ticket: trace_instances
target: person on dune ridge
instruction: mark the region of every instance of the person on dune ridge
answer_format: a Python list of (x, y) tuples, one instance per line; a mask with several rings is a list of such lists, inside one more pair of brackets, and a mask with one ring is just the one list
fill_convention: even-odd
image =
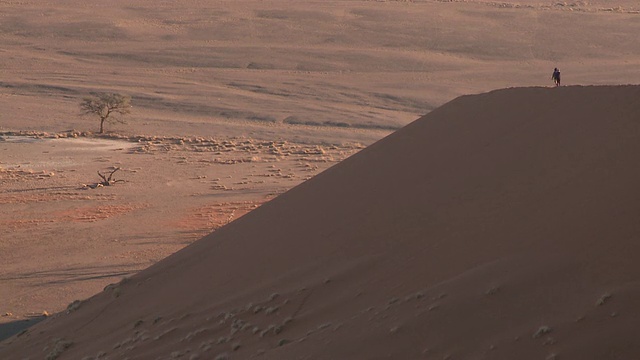
[(558, 68), (554, 68), (553, 74), (552, 75), (552, 79), (554, 82), (556, 87), (559, 86), (560, 86), (560, 72)]

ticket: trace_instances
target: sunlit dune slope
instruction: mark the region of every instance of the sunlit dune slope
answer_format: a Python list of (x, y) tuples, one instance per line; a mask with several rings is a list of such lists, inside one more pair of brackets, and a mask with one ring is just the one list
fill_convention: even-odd
[(104, 358), (115, 359), (246, 359), (254, 357), (269, 359), (627, 359), (640, 357), (640, 166), (640, 86), (516, 88), (457, 98), (377, 143), (159, 263), (15, 337), (0, 344), (0, 359), (42, 358), (54, 354), (60, 359)]

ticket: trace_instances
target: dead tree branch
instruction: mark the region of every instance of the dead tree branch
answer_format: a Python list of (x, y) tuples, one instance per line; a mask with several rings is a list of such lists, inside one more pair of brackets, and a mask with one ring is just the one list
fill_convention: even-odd
[(98, 187), (109, 186), (113, 185), (118, 182), (125, 182), (125, 180), (119, 179), (117, 180), (113, 178), (114, 173), (121, 169), (118, 166), (109, 173), (102, 174), (99, 170), (97, 173), (102, 180), (102, 181), (99, 182), (91, 185), (83, 185), (83, 187), (87, 187), (93, 189), (97, 188)]
[(108, 178), (107, 176), (100, 173), (100, 171), (97, 172), (98, 174), (103, 180), (103, 181), (99, 183), (105, 186), (109, 186), (119, 181), (125, 181), (123, 180), (118, 180), (112, 179), (115, 172), (116, 172), (121, 169), (117, 167), (108, 174)]

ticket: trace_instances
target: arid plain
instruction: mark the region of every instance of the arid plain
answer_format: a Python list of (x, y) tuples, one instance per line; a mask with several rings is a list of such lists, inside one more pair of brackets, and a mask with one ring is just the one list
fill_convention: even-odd
[[(640, 83), (640, 8), (636, 1), (284, 1), (0, 1), (0, 273), (0, 325), (9, 332), (22, 321), (61, 311), (73, 301), (88, 298), (108, 285), (145, 268), (364, 148), (457, 96), (501, 88), (551, 85), (551, 69), (559, 67), (566, 85), (596, 85)], [(78, 105), (84, 96), (103, 91), (130, 94), (133, 107), (124, 124), (107, 124), (107, 135), (97, 136), (97, 119), (82, 115)], [(115, 186), (92, 189), (87, 186), (99, 180), (97, 173), (117, 169)]]

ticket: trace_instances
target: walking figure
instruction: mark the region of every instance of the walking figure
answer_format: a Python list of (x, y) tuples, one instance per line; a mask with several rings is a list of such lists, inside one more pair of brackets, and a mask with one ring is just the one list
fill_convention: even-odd
[(554, 71), (552, 75), (552, 80), (554, 81), (555, 85), (556, 86), (560, 86), (561, 81), (561, 77), (560, 72), (558, 68), (554, 68)]

